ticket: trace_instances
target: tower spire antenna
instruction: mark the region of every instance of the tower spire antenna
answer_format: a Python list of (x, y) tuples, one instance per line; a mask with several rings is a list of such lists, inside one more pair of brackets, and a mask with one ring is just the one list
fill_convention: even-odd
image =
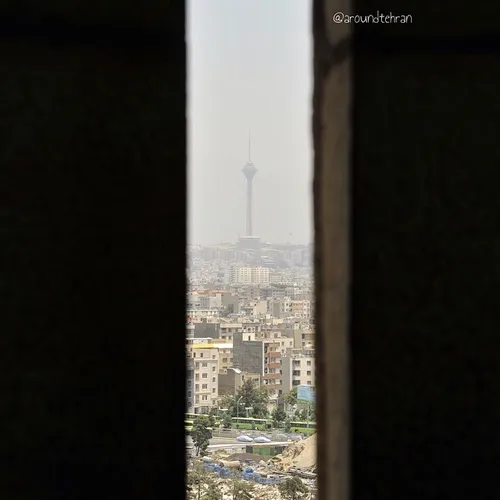
[(248, 151), (248, 161), (251, 162), (251, 131), (249, 128), (249, 134)]

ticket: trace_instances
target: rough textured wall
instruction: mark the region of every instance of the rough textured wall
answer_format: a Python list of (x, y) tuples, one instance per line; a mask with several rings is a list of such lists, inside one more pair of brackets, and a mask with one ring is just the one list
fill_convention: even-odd
[(346, 45), (350, 32), (350, 25), (334, 25), (331, 18), (336, 11), (349, 12), (349, 0), (318, 0), (313, 3), (314, 71), (313, 124), (315, 165), (314, 186), (316, 314), (316, 366), (318, 382), (318, 463), (320, 478), (318, 486), (320, 498), (335, 500), (347, 500), (349, 496), (348, 442), (349, 438), (348, 385), (348, 355), (347, 347), (349, 271), (348, 216), (350, 121), (350, 62), (347, 56)]

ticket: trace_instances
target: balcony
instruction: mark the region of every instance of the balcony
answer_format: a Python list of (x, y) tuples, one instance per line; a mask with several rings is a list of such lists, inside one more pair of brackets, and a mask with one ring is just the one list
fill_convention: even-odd
[(272, 358), (279, 358), (281, 357), (281, 353), (279, 352), (272, 351), (267, 353), (267, 357)]
[(278, 390), (283, 387), (282, 386), (282, 385), (278, 383), (274, 383), (276, 384), (264, 384), (262, 387), (269, 390)]
[(275, 379), (279, 379), (281, 376), (281, 374), (277, 373), (266, 373), (268, 374), (264, 374), (262, 378), (265, 380)]
[(265, 365), (265, 368), (273, 369), (277, 369), (281, 368), (281, 363), (277, 362), (270, 362)]

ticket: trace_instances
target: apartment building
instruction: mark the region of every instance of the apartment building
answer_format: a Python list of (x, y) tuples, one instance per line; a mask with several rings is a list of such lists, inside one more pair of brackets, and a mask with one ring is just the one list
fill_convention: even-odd
[(265, 339), (262, 341), (263, 347), (263, 363), (262, 386), (268, 390), (270, 398), (277, 399), (279, 395), (283, 393), (281, 377), (281, 368), (282, 346), (279, 339)]
[(310, 346), (315, 347), (315, 334), (313, 330), (309, 329), (299, 329), (293, 331), (294, 348), (301, 349), (305, 347)]
[(245, 305), (241, 309), (242, 312), (249, 316), (257, 317), (258, 316), (263, 316), (267, 314), (268, 310), (268, 304), (266, 300), (259, 300), (257, 301), (250, 301)]
[(219, 373), (224, 373), (233, 366), (233, 345), (231, 341), (226, 343), (222, 343), (212, 344), (219, 350)]
[(311, 316), (311, 301), (307, 300), (293, 300), (287, 297), (280, 299), (273, 299), (268, 302), (268, 312), (277, 318), (293, 317), (299, 319), (309, 319)]
[(217, 404), (218, 396), (219, 351), (219, 349), (207, 341), (209, 339), (187, 339), (187, 349), (188, 365), (192, 363), (193, 389), (193, 401), (192, 405), (194, 413), (208, 413), (211, 408)]
[(260, 285), (269, 284), (270, 280), (270, 272), (269, 268), (261, 267), (245, 267), (233, 266), (230, 270), (230, 283), (236, 285), (240, 284), (245, 285)]
[(315, 358), (313, 350), (304, 350), (295, 350), (287, 356), (281, 357), (281, 377), (283, 394), (289, 392), (296, 386), (303, 385), (315, 386)]
[(309, 319), (311, 315), (311, 302), (308, 300), (293, 300), (291, 303), (292, 316), (296, 318), (303, 319)]
[(240, 323), (221, 323), (220, 326), (220, 338), (223, 340), (233, 341), (233, 336), (235, 333), (242, 332), (243, 330), (243, 325)]
[(253, 380), (257, 385), (261, 385), (261, 375), (258, 373), (252, 373), (244, 372), (239, 369), (235, 368), (228, 368), (225, 372), (219, 374), (219, 395), (228, 394), (235, 395), (247, 379)]
[(186, 368), (186, 412), (190, 413), (194, 412), (194, 401), (195, 397), (194, 392), (195, 385), (194, 384), (194, 363), (192, 358), (187, 359)]
[(186, 313), (188, 317), (195, 319), (210, 318), (217, 318), (221, 312), (217, 309), (210, 309), (192, 308), (188, 308)]
[(261, 374), (261, 386), (267, 388), (271, 399), (276, 399), (282, 391), (281, 383), (280, 362), (282, 355), (286, 353), (287, 349), (291, 349), (293, 342), (293, 338), (282, 338), (277, 331), (275, 337), (270, 335), (265, 337), (265, 332), (261, 332), (257, 337), (255, 333), (234, 333), (233, 342), (233, 367), (239, 369), (244, 372)]

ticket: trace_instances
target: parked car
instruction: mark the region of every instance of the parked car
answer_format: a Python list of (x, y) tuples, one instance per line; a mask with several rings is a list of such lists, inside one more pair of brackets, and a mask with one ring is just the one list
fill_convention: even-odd
[(236, 440), (240, 442), (244, 442), (249, 443), (255, 441), (249, 436), (245, 435), (241, 435), (237, 437), (236, 436)]
[(254, 439), (254, 442), (259, 443), (270, 443), (271, 441), (270, 439), (264, 436), (259, 436)]

